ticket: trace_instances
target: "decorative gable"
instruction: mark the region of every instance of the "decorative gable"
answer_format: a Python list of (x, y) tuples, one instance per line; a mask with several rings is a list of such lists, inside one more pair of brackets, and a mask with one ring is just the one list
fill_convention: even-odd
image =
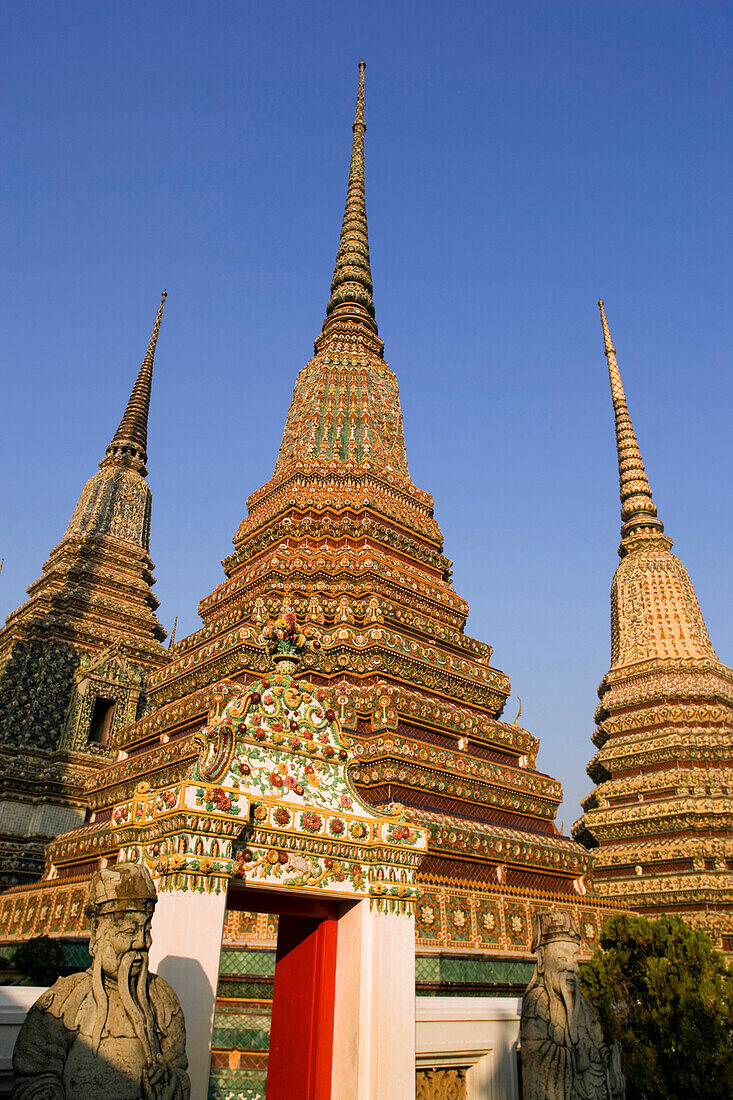
[(157, 791), (140, 784), (132, 800), (117, 807), (113, 815), (123, 860), (144, 860), (163, 890), (220, 891), (231, 877), (250, 887), (301, 892), (318, 891), (333, 898), (370, 898), (380, 910), (402, 911), (413, 906), (417, 896), (415, 873), (420, 858), (427, 848), (427, 831), (408, 822), (404, 807), (393, 803), (388, 814), (375, 813), (360, 797), (347, 775), (353, 753), (326, 693), (294, 677), (298, 659), (284, 659), (282, 654), (274, 672), (247, 688), (227, 680), (218, 685), (206, 728), (196, 739), (201, 753), (185, 781)]

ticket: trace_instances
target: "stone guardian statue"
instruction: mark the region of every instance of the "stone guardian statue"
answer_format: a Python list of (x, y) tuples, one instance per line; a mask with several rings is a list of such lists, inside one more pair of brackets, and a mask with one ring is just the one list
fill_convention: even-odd
[(520, 1030), (522, 1062), (523, 1100), (625, 1100), (625, 1082), (620, 1065), (619, 1046), (605, 1042), (596, 1013), (580, 991), (578, 980), (579, 935), (570, 913), (563, 911), (547, 911), (536, 914), (531, 948), (537, 957), (536, 970), (523, 998)]
[(85, 912), (90, 924), (90, 970), (59, 979), (31, 1008), (17, 1038), (13, 1056), (14, 1100), (188, 1100), (190, 1094), (183, 1013), (176, 994), (162, 978), (148, 972), (148, 954), (151, 941), (150, 926), (158, 894), (145, 867), (123, 863), (95, 873), (91, 881)]

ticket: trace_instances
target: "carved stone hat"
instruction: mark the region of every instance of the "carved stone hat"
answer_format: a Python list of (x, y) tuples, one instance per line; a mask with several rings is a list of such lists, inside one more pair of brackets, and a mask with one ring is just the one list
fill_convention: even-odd
[(536, 913), (534, 923), (531, 950), (535, 953), (539, 947), (551, 942), (561, 940), (569, 940), (579, 943), (581, 938), (575, 925), (572, 915), (566, 911), (559, 910), (557, 911), (543, 911)]
[(157, 901), (157, 894), (151, 876), (145, 867), (130, 863), (120, 863), (113, 867), (95, 872), (91, 880), (85, 911), (88, 918), (110, 912), (135, 910), (152, 913)]

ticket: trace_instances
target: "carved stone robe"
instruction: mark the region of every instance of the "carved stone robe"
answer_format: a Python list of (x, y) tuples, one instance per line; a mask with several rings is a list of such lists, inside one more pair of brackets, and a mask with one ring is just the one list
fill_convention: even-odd
[[(108, 1012), (98, 1051), (92, 1050), (92, 1035), (97, 1008), (92, 992), (91, 972), (87, 972), (59, 979), (30, 1009), (16, 1042), (13, 1058), (15, 1082), (13, 1096), (15, 1100), (148, 1100), (141, 1079), (146, 1060), (143, 1047), (122, 1004), (115, 982), (105, 978)], [(179, 1002), (171, 987), (161, 977), (149, 975), (148, 994), (155, 1021), (161, 1056), (171, 1071), (170, 1084), (163, 1090), (157, 1090), (151, 1095), (169, 1100), (188, 1100), (190, 1092), (185, 1045), (185, 1025)]]
[(578, 991), (575, 1017), (576, 1041), (571, 1039), (564, 1002), (561, 997), (551, 995), (544, 983), (530, 984), (523, 1000), (521, 1026), (523, 1100), (624, 1100), (625, 1084), (620, 1068), (618, 1047), (605, 1041), (595, 1012)]

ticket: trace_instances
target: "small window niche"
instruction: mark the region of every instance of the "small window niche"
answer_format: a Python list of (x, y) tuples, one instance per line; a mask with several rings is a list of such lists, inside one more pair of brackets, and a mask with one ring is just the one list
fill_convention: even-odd
[(97, 695), (93, 705), (88, 738), (88, 743), (103, 746), (108, 744), (114, 720), (116, 705), (116, 700)]

